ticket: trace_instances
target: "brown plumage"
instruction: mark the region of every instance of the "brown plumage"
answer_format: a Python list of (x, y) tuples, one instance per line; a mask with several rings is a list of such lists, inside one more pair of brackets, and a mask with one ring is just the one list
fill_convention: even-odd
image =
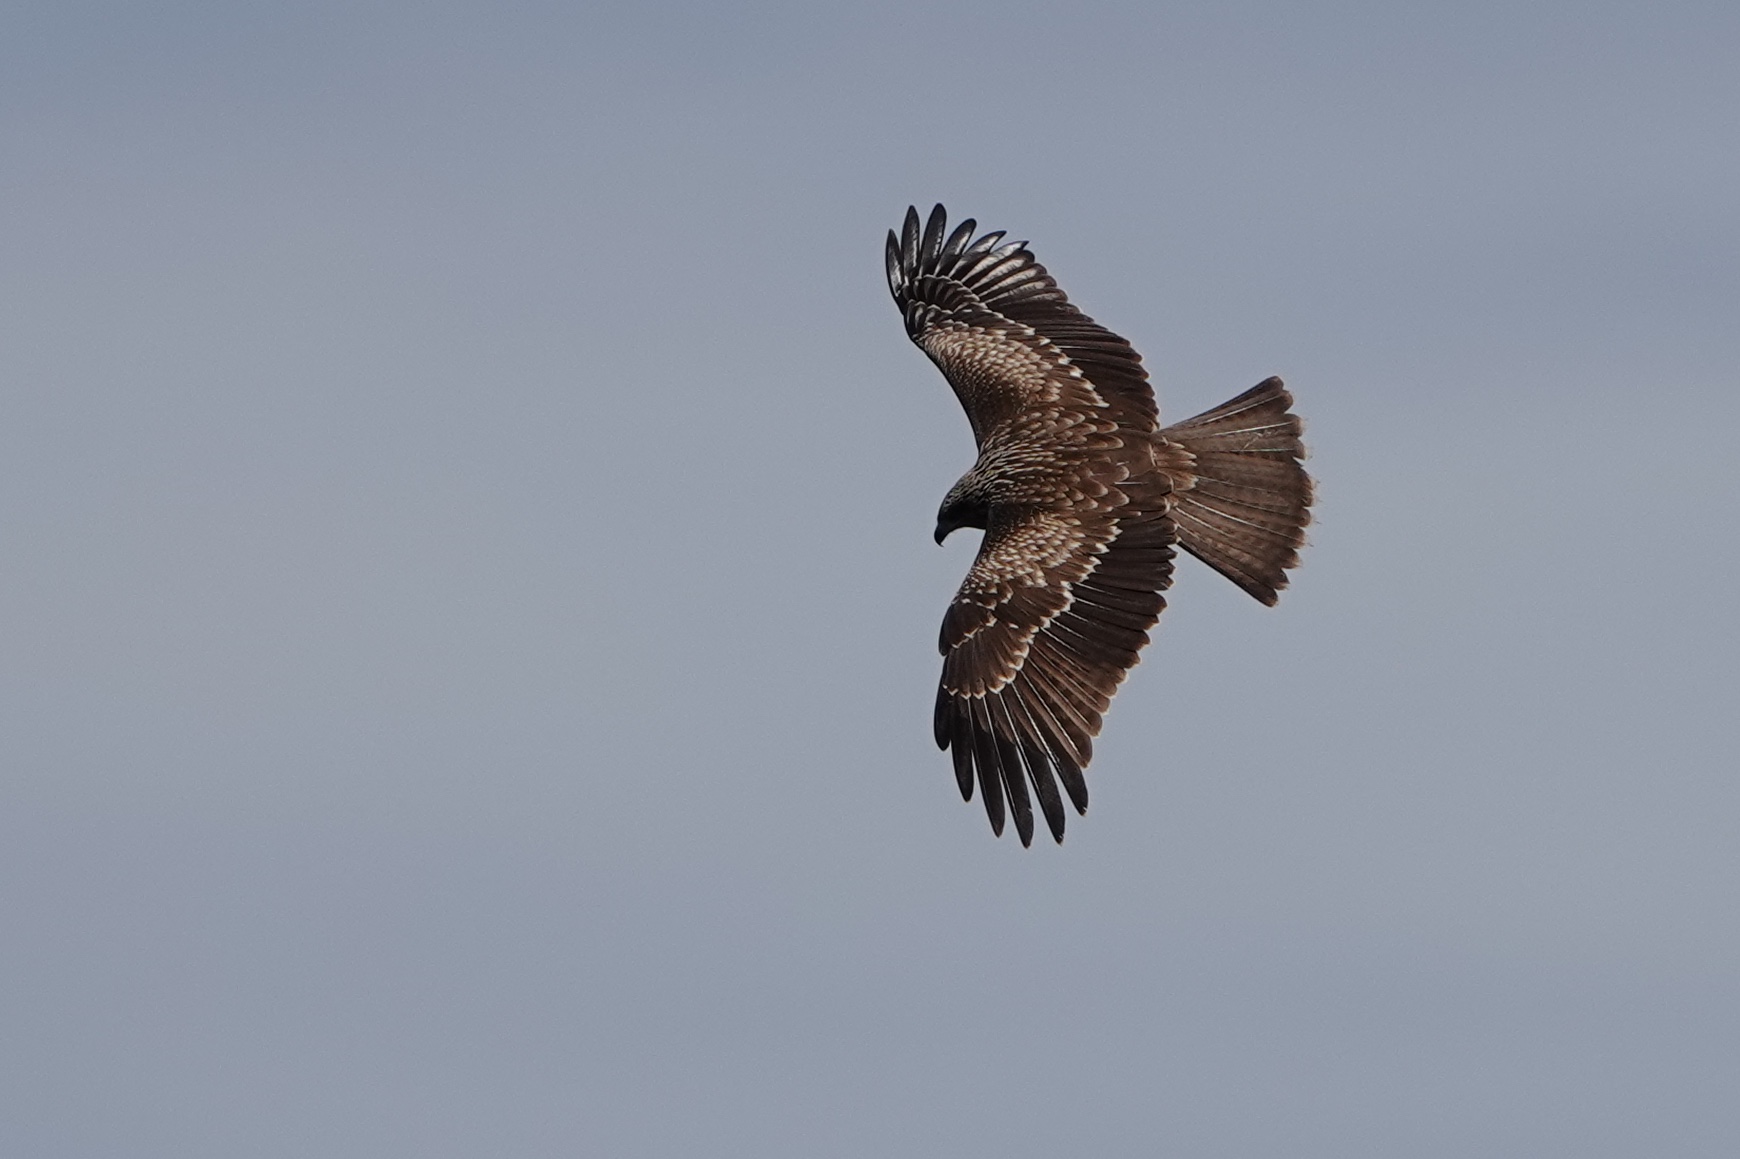
[(980, 456), (944, 498), (936, 531), (938, 543), (960, 526), (985, 530), (979, 554), (944, 617), (940, 642), (944, 663), (935, 716), (936, 742), (952, 753), (959, 790), (970, 801), (976, 784), (994, 832), (1000, 835), (1009, 814), (1024, 845), (1033, 839), (1033, 797), (1058, 843), (1065, 829), (1064, 793), (1079, 813), (1087, 809), (1086, 767), (1112, 695), (1133, 665), (1164, 605), (1177, 544), (1266, 604), (1273, 605), (1302, 544), (1313, 492), (1291, 398), (1277, 377), (1202, 415), (1164, 429), (1140, 357), (1128, 343), (1079, 312), (1022, 242), (1004, 243), (1001, 231), (975, 238), (971, 218), (949, 232), (939, 204), (922, 228), (916, 209), (909, 208), (900, 236), (887, 235), (887, 273), (910, 338), (941, 368), (968, 414)]

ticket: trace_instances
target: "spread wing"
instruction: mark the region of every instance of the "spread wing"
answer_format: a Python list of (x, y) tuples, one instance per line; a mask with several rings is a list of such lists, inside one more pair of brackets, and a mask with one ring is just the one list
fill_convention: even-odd
[(1024, 846), (1032, 842), (1033, 820), (1030, 785), (1055, 840), (1061, 842), (1066, 821), (1058, 781), (1079, 813), (1087, 809), (1087, 791), (1083, 773), (1112, 695), (1132, 667), (1165, 603), (1161, 593), (1170, 583), (1175, 533), (1166, 496), (1140, 504), (1118, 490), (1068, 511), (994, 512), (973, 566), (945, 616), (940, 645), (946, 660), (934, 718), (937, 744), (951, 751), (962, 797), (970, 801), (976, 779), (993, 831), (1002, 834), (1006, 802)]
[(1153, 432), (1157, 424), (1157, 407), (1139, 356), (1126, 340), (1100, 326), (1074, 306), (1022, 242), (1004, 243), (1001, 230), (971, 240), (977, 222), (969, 218), (948, 233), (945, 208), (937, 204), (921, 232), (917, 210), (909, 207), (900, 236), (888, 233), (886, 257), (889, 286), (903, 314), (908, 334), (938, 365), (959, 397), (981, 448), (991, 432), (1038, 409), (1092, 410), (1122, 426)]

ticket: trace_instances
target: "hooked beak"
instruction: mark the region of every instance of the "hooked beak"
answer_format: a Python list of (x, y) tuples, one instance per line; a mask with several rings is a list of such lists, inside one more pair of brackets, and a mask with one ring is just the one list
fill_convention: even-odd
[(934, 538), (937, 545), (942, 545), (953, 528), (939, 521), (935, 530)]

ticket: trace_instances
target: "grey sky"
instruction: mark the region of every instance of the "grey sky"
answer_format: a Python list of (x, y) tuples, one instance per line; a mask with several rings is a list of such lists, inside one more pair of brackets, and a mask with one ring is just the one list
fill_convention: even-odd
[[(19, 1156), (1614, 1156), (1731, 1156), (1740, 1145), (1740, 818), (1735, 503), (1740, 491), (1740, 11), (1730, 4), (736, 5), (81, 4), (13, 4), (0, 30), (0, 929), (0, 1151)], [(993, 840), (928, 737), (937, 625), (975, 538), (929, 541), (937, 501), (973, 455), (967, 426), (942, 379), (905, 339), (881, 278), (882, 232), (932, 200), (1032, 243), (1075, 300), (1142, 350), (1174, 420), (1280, 373), (1306, 414), (1322, 499), (1304, 569), (1274, 612), (1187, 560), (1155, 641), (1115, 704), (1089, 777), (1095, 806), (1060, 849)]]

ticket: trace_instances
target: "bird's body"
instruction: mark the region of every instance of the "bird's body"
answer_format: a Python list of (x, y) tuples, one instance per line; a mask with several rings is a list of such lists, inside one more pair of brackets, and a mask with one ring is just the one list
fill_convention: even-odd
[(971, 219), (945, 235), (946, 215), (938, 205), (923, 228), (910, 208), (900, 237), (889, 233), (888, 280), (910, 336), (944, 373), (967, 412), (980, 453), (974, 465), (948, 493), (939, 512), (936, 539), (964, 526), (985, 530), (978, 557), (944, 617), (940, 646), (945, 659), (934, 724), (939, 745), (952, 751), (960, 790), (970, 800), (976, 781), (994, 832), (1002, 833), (1006, 801), (1024, 845), (1033, 834), (1031, 787), (1054, 838), (1061, 842), (1065, 818), (1058, 782), (1079, 812), (1086, 812), (1084, 770), (1112, 694), (1134, 663), (1163, 607), (1176, 544), (1185, 547), (1265, 603), (1273, 604), (1302, 543), (1312, 495), (1290, 397), (1276, 378), (1205, 414), (1163, 430), (1141, 360), (1129, 343), (1081, 314), (1021, 243), (1001, 244), (1001, 232), (974, 239)]

